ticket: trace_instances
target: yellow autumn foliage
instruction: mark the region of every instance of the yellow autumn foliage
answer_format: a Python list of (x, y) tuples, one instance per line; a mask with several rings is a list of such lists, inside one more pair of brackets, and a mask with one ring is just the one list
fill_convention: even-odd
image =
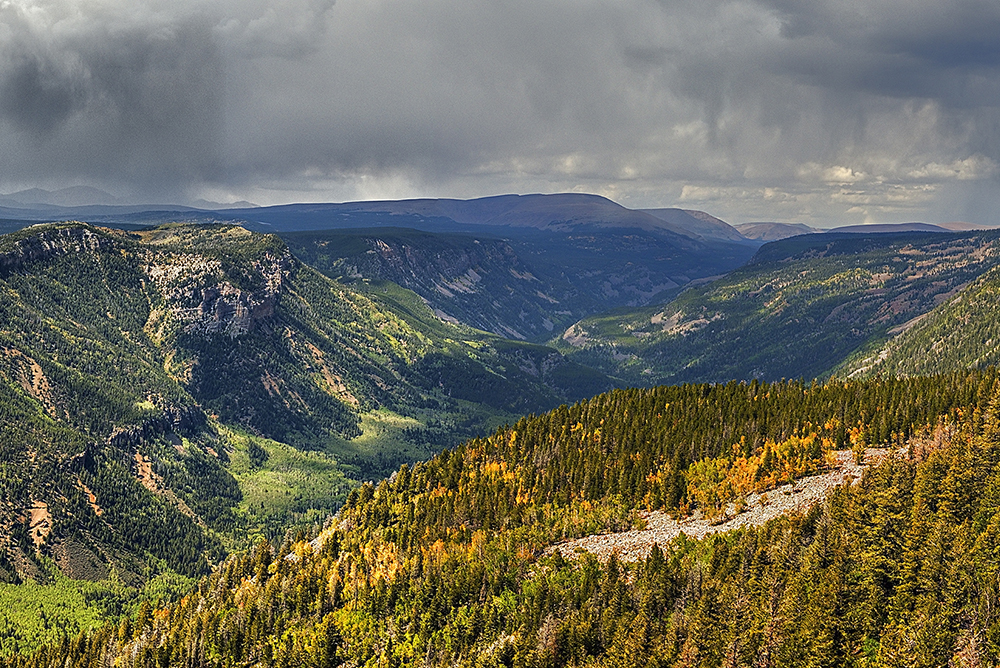
[[(704, 459), (691, 465), (685, 474), (689, 504), (699, 507), (709, 516), (717, 514), (730, 502), (752, 492), (762, 492), (804, 476), (815, 473), (829, 465), (829, 457), (833, 447), (833, 442), (812, 432), (804, 436), (793, 436), (780, 442), (766, 441), (764, 446), (751, 456), (737, 455), (741, 448), (734, 444), (733, 455)], [(662, 472), (657, 472), (646, 479), (658, 482), (662, 477)]]

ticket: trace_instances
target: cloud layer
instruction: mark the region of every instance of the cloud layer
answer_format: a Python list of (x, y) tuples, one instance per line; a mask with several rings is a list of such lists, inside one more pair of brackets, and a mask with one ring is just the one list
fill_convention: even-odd
[(545, 0), (221, 0), (0, 0), (0, 190), (88, 183), (134, 199), (247, 198), (266, 203), (295, 200), (580, 190), (605, 194), (627, 205), (703, 207), (734, 222), (768, 218), (823, 223), (925, 219), (995, 222), (1000, 135), (1000, 4), (970, 0), (734, 0)]

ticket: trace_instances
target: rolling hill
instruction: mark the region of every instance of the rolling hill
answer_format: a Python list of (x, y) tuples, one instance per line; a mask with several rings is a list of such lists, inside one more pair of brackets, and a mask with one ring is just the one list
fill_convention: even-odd
[(919, 232), (929, 232), (944, 233), (952, 231), (944, 227), (927, 223), (911, 222), (912, 223), (876, 224), (850, 225), (833, 228), (829, 232), (840, 233), (859, 233), (863, 234), (882, 233)]

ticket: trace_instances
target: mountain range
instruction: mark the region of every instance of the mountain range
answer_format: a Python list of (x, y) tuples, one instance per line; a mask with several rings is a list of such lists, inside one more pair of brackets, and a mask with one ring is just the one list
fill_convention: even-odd
[[(1000, 288), (1000, 231), (913, 225), (823, 233), (777, 223), (735, 228), (703, 212), (675, 209), (628, 210), (597, 196), (567, 195), (243, 208), (234, 210), (85, 206), (90, 223), (8, 221), (17, 231), (0, 237), (0, 489), (0, 666), (129, 665), (619, 665), (747, 664), (769, 655), (791, 665), (871, 662), (940, 665), (987, 657), (994, 613), (975, 607), (991, 596), (998, 456), (996, 295)], [(810, 512), (698, 541), (677, 537), (636, 562), (561, 553), (560, 540), (642, 529), (650, 512), (722, 520), (745, 513), (748, 493), (763, 499), (847, 457), (869, 467), (860, 485), (842, 487)]]

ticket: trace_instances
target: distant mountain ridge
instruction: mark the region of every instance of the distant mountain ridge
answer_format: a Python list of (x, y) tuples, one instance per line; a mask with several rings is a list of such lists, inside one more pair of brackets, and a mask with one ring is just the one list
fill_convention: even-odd
[(834, 233), (859, 233), (863, 234), (880, 233), (927, 232), (947, 233), (953, 231), (941, 226), (931, 224), (915, 222), (910, 223), (880, 224), (851, 225), (832, 228), (827, 232)]
[(52, 191), (38, 188), (27, 189), (4, 195), (0, 194), (0, 205), (17, 208), (43, 207), (46, 212), (52, 211), (51, 207), (70, 209), (101, 207), (122, 207), (122, 211), (133, 211), (137, 209), (153, 211), (166, 209), (183, 210), (194, 208), (206, 210), (217, 210), (254, 208), (259, 205), (243, 200), (227, 203), (198, 199), (193, 201), (190, 206), (159, 204), (131, 204), (120, 198), (100, 189), (88, 186), (73, 186)]
[(554, 194), (503, 195), (467, 200), (440, 198), (333, 203), (295, 204), (227, 211), (229, 215), (245, 216), (249, 222), (270, 225), (274, 231), (298, 231), (370, 226), (374, 224), (421, 229), (427, 231), (452, 231), (461, 227), (520, 228), (554, 231), (566, 231), (578, 225), (607, 229), (618, 228), (677, 235), (691, 239), (702, 239), (701, 230), (716, 229), (716, 237), (746, 243), (740, 235), (721, 231), (731, 226), (703, 212), (673, 209), (631, 210), (601, 196), (575, 193)]
[(6, 195), (0, 195), (0, 203), (6, 205), (21, 206), (42, 205), (64, 207), (70, 207), (96, 205), (121, 205), (122, 200), (102, 190), (87, 186), (74, 186), (51, 191), (35, 188), (20, 191)]
[(800, 223), (754, 222), (734, 225), (735, 229), (747, 238), (765, 242), (774, 241), (803, 234), (812, 234), (820, 231)]
[(693, 239), (707, 239), (754, 244), (728, 224), (704, 212), (669, 208), (636, 210), (626, 208), (602, 196), (577, 193), (512, 195), (501, 195), (468, 200), (436, 198), (328, 203), (303, 203), (261, 207), (249, 202), (222, 203), (196, 199), (191, 206), (171, 204), (126, 204), (110, 194), (89, 187), (75, 187), (52, 192), (34, 189), (0, 197), (0, 205), (23, 218), (48, 219), (52, 216), (77, 217), (96, 223), (122, 222), (129, 223), (146, 222), (151, 214), (173, 212), (181, 215), (175, 222), (214, 222), (214, 218), (204, 216), (206, 211), (219, 213), (226, 220), (268, 226), (267, 231), (299, 231), (380, 225), (411, 227), (428, 231), (452, 231), (455, 226), (544, 229), (551, 231), (564, 231), (574, 226), (633, 229), (677, 235)]
[(703, 238), (743, 243), (754, 241), (745, 236), (734, 227), (723, 221), (702, 211), (671, 208), (659, 208), (657, 209), (641, 209), (642, 212), (653, 216), (689, 233), (693, 233)]
[(350, 211), (386, 213), (392, 215), (419, 215), (427, 217), (446, 217), (463, 224), (511, 227), (553, 228), (574, 224), (592, 224), (602, 226), (631, 227), (641, 229), (662, 229), (683, 235), (683, 230), (641, 212), (627, 209), (601, 196), (571, 193), (547, 195), (502, 195), (471, 200), (443, 199), (425, 199), (375, 202), (356, 202), (329, 206)]

